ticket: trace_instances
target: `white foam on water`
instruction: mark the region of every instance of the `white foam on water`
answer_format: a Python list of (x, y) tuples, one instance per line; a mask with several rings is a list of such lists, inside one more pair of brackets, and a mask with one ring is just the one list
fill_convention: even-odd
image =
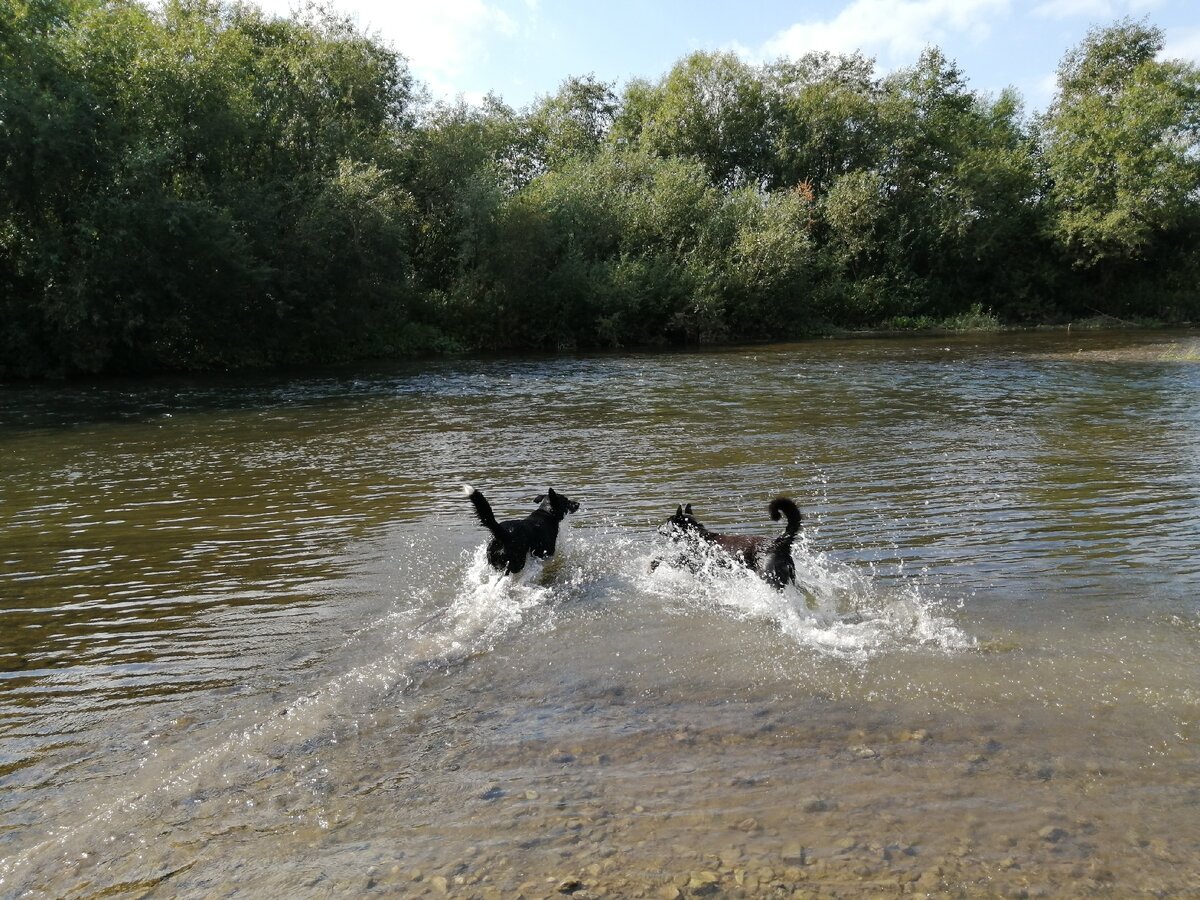
[(661, 563), (645, 576), (642, 587), (647, 593), (684, 607), (714, 611), (740, 619), (769, 621), (796, 644), (827, 655), (864, 660), (882, 653), (918, 650), (962, 651), (975, 648), (976, 640), (956, 626), (939, 603), (929, 598), (918, 581), (910, 579), (880, 579), (810, 547), (804, 539), (797, 539), (792, 548), (797, 584), (776, 589), (711, 545), (688, 547), (688, 563), (676, 566), (680, 550), (668, 544), (662, 548)]
[(488, 564), (484, 545), (480, 545), (472, 553), (457, 592), (443, 616), (444, 626), (454, 645), (453, 649), (468, 655), (491, 650), (498, 641), (513, 630), (521, 627), (532, 613), (538, 613), (539, 623), (544, 627), (550, 627), (542, 620), (556, 594), (554, 588), (541, 583), (547, 564), (531, 556), (522, 571), (513, 575), (497, 571)]
[(671, 546), (616, 528), (564, 531), (556, 558), (544, 562), (531, 557), (522, 573), (507, 575), (490, 568), (482, 542), (440, 569), (436, 558), (412, 572), (397, 601), (407, 604), (350, 633), (314, 687), (281, 705), (242, 710), (195, 733), (150, 746), (135, 775), (112, 785), (112, 793), (89, 794), (89, 813), (50, 829), (42, 840), (0, 865), (0, 889), (19, 891), (28, 879), (70, 857), (75, 848), (86, 846), (117, 855), (121, 842), (136, 821), (154, 821), (168, 811), (216, 794), (230, 796), (280, 767), (294, 768), (297, 781), (318, 777), (304, 767), (340, 735), (371, 723), (382, 704), (402, 715), (407, 696), (432, 675), (448, 671), (492, 650), (518, 633), (546, 633), (562, 619), (590, 606), (619, 602), (656, 603), (670, 615), (704, 613), (772, 624), (798, 648), (849, 660), (862, 660), (884, 653), (928, 649), (954, 652), (976, 645), (912, 579), (878, 579), (797, 541), (793, 548), (798, 584), (778, 591), (716, 551), (700, 555), (694, 568), (674, 566)]
[(282, 707), (244, 711), (207, 728), (209, 736), (188, 735), (177, 744), (168, 736), (141, 760), (136, 773), (122, 779), (114, 793), (89, 795), (89, 813), (48, 829), (42, 840), (0, 863), (0, 892), (28, 889), (27, 880), (67, 859), (82, 845), (111, 854), (138, 852), (121, 837), (131, 830), (131, 821), (156, 819), (166, 810), (218, 791), (231, 794), (280, 766), (295, 767), (298, 782), (311, 777), (303, 770), (325, 743), (337, 744), (338, 735), (367, 724), (382, 701), (403, 706), (403, 697), (433, 673), (443, 672), (495, 647), (498, 642), (520, 627), (553, 628), (555, 588), (540, 584), (546, 566), (532, 557), (521, 574), (508, 575), (497, 572), (486, 561), (485, 544), (462, 554), (450, 600), (431, 615), (426, 612), (438, 585), (412, 585), (417, 606), (391, 612), (350, 634), (342, 645), (349, 657), (361, 660), (343, 672), (322, 676), (319, 684)]

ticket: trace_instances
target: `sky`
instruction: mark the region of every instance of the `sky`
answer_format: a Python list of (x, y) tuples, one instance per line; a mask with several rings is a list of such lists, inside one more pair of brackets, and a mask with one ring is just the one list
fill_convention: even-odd
[[(336, 0), (326, 1), (401, 51), (435, 100), (461, 97), (476, 103), (490, 90), (518, 109), (554, 93), (565, 78), (590, 74), (621, 87), (632, 78), (659, 79), (677, 60), (696, 50), (730, 51), (755, 64), (816, 50), (843, 52), (861, 51), (875, 59), (879, 75), (915, 63), (924, 46), (935, 45), (956, 62), (973, 90), (992, 94), (1015, 87), (1030, 114), (1045, 109), (1053, 96), (1056, 68), (1065, 53), (1080, 43), (1091, 27), (1108, 25), (1125, 16), (1161, 27), (1167, 36), (1164, 57), (1200, 62), (1200, 4), (1195, 0), (792, 0), (749, 0), (740, 4), (722, 0)], [(271, 13), (288, 14), (297, 0), (254, 0)]]

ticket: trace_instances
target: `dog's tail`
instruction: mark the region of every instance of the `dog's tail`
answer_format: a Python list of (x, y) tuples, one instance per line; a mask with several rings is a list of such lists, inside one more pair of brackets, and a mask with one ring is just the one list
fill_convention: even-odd
[(469, 499), (473, 506), (478, 520), (502, 543), (507, 543), (509, 539), (508, 533), (500, 526), (488, 501), (480, 491), (465, 483), (462, 487), (464, 495)]
[(784, 534), (776, 541), (782, 545), (790, 545), (791, 541), (801, 528), (802, 516), (796, 504), (790, 499), (786, 497), (778, 497), (769, 504), (768, 511), (772, 520), (777, 522), (781, 517), (786, 516), (787, 524)]

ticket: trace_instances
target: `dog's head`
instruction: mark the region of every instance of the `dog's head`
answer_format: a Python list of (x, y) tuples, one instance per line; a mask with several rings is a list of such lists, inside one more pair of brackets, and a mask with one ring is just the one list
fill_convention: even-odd
[(551, 487), (546, 494), (536, 496), (535, 501), (543, 511), (550, 513), (560, 520), (568, 514), (577, 512), (579, 508), (579, 503), (562, 494), (555, 492)]
[(692, 534), (697, 534), (704, 531), (704, 527), (693, 514), (691, 503), (684, 505), (679, 505), (675, 513), (660, 526), (658, 533), (673, 537), (682, 537)]

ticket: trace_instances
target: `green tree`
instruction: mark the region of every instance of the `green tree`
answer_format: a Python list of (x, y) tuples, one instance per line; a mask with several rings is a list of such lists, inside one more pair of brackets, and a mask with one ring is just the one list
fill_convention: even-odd
[(1058, 93), (1042, 122), (1050, 186), (1050, 232), (1073, 265), (1096, 276), (1103, 300), (1111, 303), (1117, 281), (1140, 261), (1156, 256), (1166, 244), (1179, 242), (1181, 230), (1195, 236), (1197, 206), (1200, 196), (1200, 71), (1193, 64), (1156, 58), (1163, 48), (1163, 32), (1143, 23), (1126, 20), (1110, 27), (1095, 29), (1063, 59), (1058, 76)]
[(154, 10), (135, 2), (0, 2), (0, 134), (4, 162), (0, 172), (0, 282), (8, 288), (0, 302), (11, 327), (0, 340), (0, 372), (35, 373), (238, 365), (363, 353), (410, 313), (412, 287), (407, 239), (415, 214), (393, 174), (409, 121), (413, 85), (402, 56), (358, 33), (348, 20), (311, 10), (287, 20), (268, 17), (255, 8), (206, 0), (170, 0)]
[(781, 338), (802, 334), (812, 326), (810, 305), (811, 283), (815, 280), (813, 234), (816, 212), (813, 192), (807, 186), (785, 191), (763, 192), (749, 186), (726, 197), (721, 217), (729, 220), (733, 233), (729, 237), (721, 276), (728, 307), (729, 331), (736, 335), (755, 338)]
[(774, 168), (768, 187), (781, 188), (806, 183), (819, 196), (823, 196), (837, 176), (874, 166), (880, 152), (879, 102), (880, 88), (873, 76), (873, 61), (859, 54), (844, 56), (827, 53), (809, 53), (797, 60), (780, 60), (768, 66), (766, 78), (772, 112), (772, 153)]
[(31, 375), (51, 370), (70, 345), (69, 333), (88, 313), (79, 302), (61, 296), (51, 303), (45, 289), (69, 262), (77, 201), (105, 168), (95, 138), (103, 116), (91, 87), (79, 74), (69, 37), (74, 23), (97, 7), (98, 3), (0, 0), (0, 321), (0, 375)]
[(898, 71), (885, 80), (879, 107), (880, 155), (873, 168), (881, 178), (886, 201), (882, 230), (873, 225), (880, 244), (875, 254), (892, 300), (891, 309), (878, 309), (879, 314), (946, 316), (981, 301), (995, 304), (1025, 275), (1024, 266), (1037, 255), (1028, 239), (1038, 186), (1032, 161), (1030, 139), (1020, 122), (1020, 104), (1008, 91), (995, 100), (972, 93), (960, 68), (935, 48), (929, 48), (913, 68)]
[[(505, 197), (516, 193), (535, 176), (528, 132), (521, 124), (520, 117), (497, 97), (490, 94), (479, 108), (463, 102), (436, 105), (426, 112), (418, 127), (406, 137), (402, 180), (414, 197), (415, 211), (414, 261), (419, 285), (449, 315), (444, 302), (478, 264), (480, 255), (490, 246), (495, 214)], [(470, 288), (459, 294), (470, 295)]]
[(488, 298), (479, 309), (478, 332), (491, 345), (561, 347), (603, 344), (645, 343), (687, 337), (686, 315), (680, 312), (693, 298), (692, 268), (720, 199), (702, 167), (692, 160), (659, 158), (651, 154), (610, 147), (590, 156), (575, 156), (560, 170), (547, 172), (505, 203), (497, 214), (494, 246), (481, 256), (476, 276), (478, 295)]
[(635, 144), (662, 156), (683, 156), (697, 159), (707, 170), (713, 183), (724, 188), (763, 184), (772, 169), (772, 147), (767, 93), (760, 73), (731, 53), (696, 52), (682, 60), (656, 85), (636, 81), (627, 88), (622, 111), (614, 127), (614, 136), (620, 143)]
[(632, 81), (620, 96), (593, 76), (569, 78), (553, 94), (518, 112), (491, 94), (479, 104), (425, 104), (403, 57), (344, 18), (311, 5), (285, 18), (230, 0), (0, 0), (0, 376), (257, 365), (404, 353), (437, 346), (554, 348), (798, 335), (824, 323), (864, 326), (947, 317), (983, 304), (1012, 319), (1053, 316), (1052, 285), (1076, 312), (1100, 290), (1110, 309), (1183, 318), (1200, 310), (1200, 76), (1195, 66), (1159, 59), (1161, 32), (1131, 21), (1093, 32), (1062, 63), (1059, 95), (1035, 131), (1014, 92), (979, 96), (956, 64), (932, 47), (912, 66), (878, 80), (867, 57), (818, 53), (756, 67), (728, 53), (692, 53), (655, 81)]
[(574, 156), (595, 154), (606, 140), (620, 108), (620, 102), (613, 90), (614, 84), (598, 80), (594, 75), (567, 78), (555, 94), (542, 99), (527, 118), (536, 149), (538, 171), (543, 172), (561, 168)]

